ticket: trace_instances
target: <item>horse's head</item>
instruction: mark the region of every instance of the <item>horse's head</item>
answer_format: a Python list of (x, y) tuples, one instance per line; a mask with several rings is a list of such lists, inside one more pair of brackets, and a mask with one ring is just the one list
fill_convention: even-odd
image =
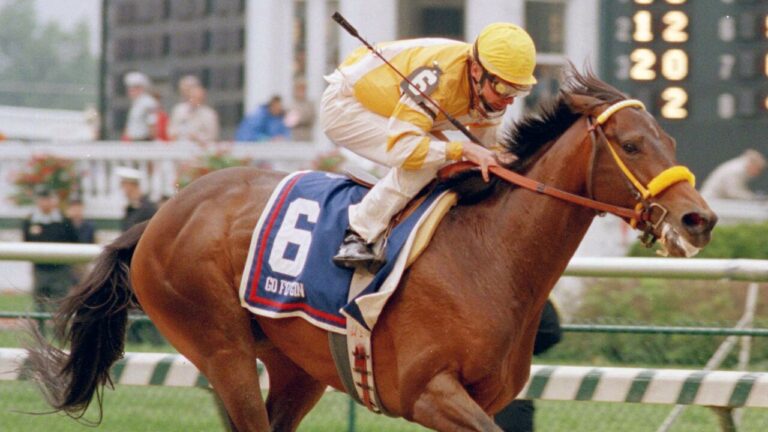
[(693, 175), (686, 167), (676, 164), (676, 142), (660, 126), (639, 101), (627, 99), (619, 92), (590, 74), (583, 76), (573, 72), (570, 91), (566, 91), (565, 97), (572, 110), (588, 118), (592, 154), (588, 171), (587, 190), (593, 199), (620, 206), (634, 208), (638, 211), (638, 216), (629, 222), (645, 232), (644, 239), (647, 244), (658, 238), (665, 253), (674, 256), (692, 256), (709, 242), (711, 232), (718, 218), (697, 191)]

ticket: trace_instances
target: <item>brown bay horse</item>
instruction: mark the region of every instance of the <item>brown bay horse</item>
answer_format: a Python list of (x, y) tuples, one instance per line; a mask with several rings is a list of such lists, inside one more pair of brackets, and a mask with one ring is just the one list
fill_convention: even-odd
[[(109, 381), (109, 367), (123, 354), (128, 305), (135, 299), (173, 346), (204, 373), (223, 402), (235, 431), (294, 430), (319, 399), (328, 385), (343, 390), (331, 356), (326, 332), (299, 318), (272, 319), (253, 315), (239, 305), (238, 290), (255, 224), (274, 187), (285, 174), (246, 168), (220, 170), (196, 181), (163, 206), (148, 224), (137, 226), (106, 247), (88, 278), (66, 298), (59, 312), (58, 328), (72, 348), (69, 354), (42, 342), (30, 350), (32, 371), (53, 407), (77, 417)], [(430, 245), (406, 273), (372, 333), (374, 372), (381, 401), (388, 412), (436, 430), (498, 431), (490, 416), (515, 398), (528, 378), (534, 338), (543, 304), (577, 248), (596, 214), (595, 210), (493, 180), (482, 198), (453, 208), (439, 226)], [(651, 197), (641, 195), (622, 172), (609, 148), (613, 149), (639, 183), (645, 185), (675, 164), (675, 143), (649, 114), (635, 105), (614, 112), (593, 137), (587, 125), (626, 96), (591, 75), (572, 70), (562, 92), (553, 105), (524, 120), (506, 137), (507, 149), (521, 157), (514, 168), (539, 182), (614, 205), (632, 208), (640, 201), (651, 203), (650, 221), (641, 222), (675, 256), (706, 245), (717, 218), (690, 183), (677, 180)], [(261, 397), (255, 359), (264, 361), (271, 384), (266, 401)], [(481, 183), (476, 174), (458, 184)]]

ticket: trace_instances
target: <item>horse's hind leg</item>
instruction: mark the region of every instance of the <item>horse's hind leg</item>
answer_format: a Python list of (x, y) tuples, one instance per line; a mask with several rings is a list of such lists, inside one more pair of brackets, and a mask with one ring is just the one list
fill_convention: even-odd
[(314, 379), (287, 357), (276, 349), (260, 354), (260, 358), (266, 365), (269, 375), (270, 386), (266, 404), (269, 417), (273, 431), (294, 431), (304, 417), (321, 398), (325, 390), (326, 386)]
[(204, 374), (221, 400), (232, 423), (237, 427), (232, 429), (241, 432), (265, 432), (270, 430), (268, 417), (260, 386), (256, 360), (257, 354), (260, 350), (269, 350), (269, 345), (255, 341), (251, 335), (250, 320), (243, 308), (241, 315), (205, 312), (205, 308), (215, 309), (213, 301), (189, 308), (176, 307), (188, 317), (195, 317), (195, 321), (216, 323), (207, 328), (199, 328), (194, 331), (183, 325), (191, 321), (180, 318), (174, 319), (158, 315), (150, 308), (145, 308), (166, 338)]
[(232, 424), (237, 427), (232, 429), (240, 432), (259, 431), (270, 431), (269, 423), (260, 389), (255, 357), (241, 353), (221, 352), (204, 360), (205, 367), (201, 368), (216, 392), (223, 402)]
[[(173, 288), (161, 278), (159, 283), (153, 276), (159, 274), (161, 270), (151, 267), (156, 261), (141, 256), (133, 261), (133, 281), (142, 306), (164, 336), (204, 374), (222, 401), (238, 432), (262, 432), (270, 430), (266, 409), (260, 388), (256, 359), (259, 352), (272, 348), (268, 341), (256, 341), (252, 333), (250, 316), (238, 303), (236, 296), (224, 296), (214, 289), (202, 289), (182, 291)], [(181, 268), (177, 274), (197, 274)], [(173, 286), (192, 287), (192, 283), (180, 283)], [(216, 281), (220, 287), (223, 282)], [(211, 278), (211, 271), (206, 274)]]

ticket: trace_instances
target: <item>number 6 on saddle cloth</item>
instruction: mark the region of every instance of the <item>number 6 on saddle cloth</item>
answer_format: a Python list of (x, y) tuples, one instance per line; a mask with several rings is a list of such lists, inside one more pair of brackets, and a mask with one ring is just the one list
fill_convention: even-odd
[[(361, 200), (368, 189), (346, 177), (329, 173), (304, 171), (288, 175), (275, 189), (255, 228), (250, 246), (248, 258), (240, 287), (241, 304), (256, 314), (270, 317), (299, 316), (323, 329), (341, 334), (345, 333), (347, 318), (353, 318), (370, 331), (383, 305), (373, 310), (363, 310), (366, 302), (348, 301), (348, 291), (355, 271), (334, 265), (331, 259), (343, 237), (348, 223), (347, 207)], [(455, 194), (449, 192), (446, 185), (438, 185), (427, 191), (419, 205), (403, 217), (387, 236), (386, 263), (354, 297), (359, 298), (377, 293), (388, 296), (396, 286), (408, 263), (408, 255), (413, 249), (419, 228), (437, 226), (429, 216), (437, 209), (446, 209), (455, 203)]]

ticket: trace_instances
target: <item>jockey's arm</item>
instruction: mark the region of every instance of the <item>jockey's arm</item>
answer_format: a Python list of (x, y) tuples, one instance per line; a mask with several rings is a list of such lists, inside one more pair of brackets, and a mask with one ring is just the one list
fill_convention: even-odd
[(463, 142), (449, 140), (444, 135), (436, 136), (431, 132), (434, 122), (433, 118), (407, 96), (403, 96), (396, 105), (389, 119), (388, 129), (387, 152), (394, 152), (395, 160), (402, 161), (399, 165), (406, 169), (420, 169), (426, 166), (441, 165), (448, 161), (457, 161), (461, 159), (463, 151)]
[(403, 162), (401, 166), (406, 169), (419, 169), (427, 165), (441, 165), (448, 161), (457, 161), (464, 158), (477, 164), (481, 169), (483, 177), (487, 182), (489, 178), (488, 167), (498, 165), (494, 152), (480, 145), (467, 141), (451, 141), (434, 139), (430, 136), (434, 122), (433, 118), (405, 95), (398, 103), (389, 121), (389, 134), (387, 144), (387, 151), (402, 151)]

